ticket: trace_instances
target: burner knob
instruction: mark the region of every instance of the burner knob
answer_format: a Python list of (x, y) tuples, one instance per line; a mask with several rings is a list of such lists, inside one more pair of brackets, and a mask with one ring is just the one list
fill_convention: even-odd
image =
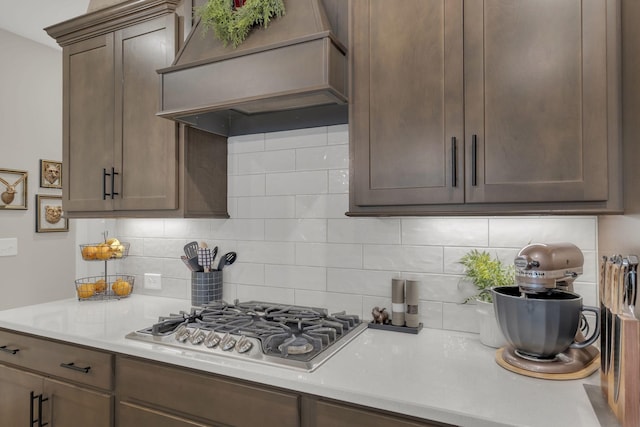
[(237, 352), (240, 353), (245, 353), (249, 351), (252, 347), (253, 345), (251, 341), (245, 336), (242, 336), (238, 341), (236, 345), (235, 346)]
[(223, 351), (229, 351), (233, 349), (236, 344), (236, 341), (228, 332), (222, 339), (220, 343), (221, 347)]

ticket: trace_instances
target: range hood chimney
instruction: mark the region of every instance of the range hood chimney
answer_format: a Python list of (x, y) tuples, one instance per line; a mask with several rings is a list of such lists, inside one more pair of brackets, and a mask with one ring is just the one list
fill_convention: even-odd
[(226, 136), (347, 123), (348, 119), (347, 98), (347, 0), (285, 0), (286, 15), (270, 22), (268, 28), (255, 27), (243, 43), (234, 49), (231, 45), (226, 46), (214, 36), (212, 29), (205, 34), (198, 20), (171, 67), (157, 70), (161, 77), (161, 110), (157, 115), (184, 123), (199, 129)]

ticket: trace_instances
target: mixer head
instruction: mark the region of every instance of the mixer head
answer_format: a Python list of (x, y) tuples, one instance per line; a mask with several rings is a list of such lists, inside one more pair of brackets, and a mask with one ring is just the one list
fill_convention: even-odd
[(565, 290), (573, 291), (573, 281), (583, 273), (584, 256), (578, 247), (570, 243), (561, 243), (547, 244), (537, 243), (526, 246), (520, 251), (514, 260), (516, 281), (522, 292), (529, 293), (547, 292), (551, 289), (559, 288)]

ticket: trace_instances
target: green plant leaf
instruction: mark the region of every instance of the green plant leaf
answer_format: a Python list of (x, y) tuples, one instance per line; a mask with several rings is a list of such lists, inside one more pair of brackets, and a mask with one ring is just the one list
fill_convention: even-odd
[(465, 303), (474, 299), (488, 302), (492, 302), (492, 298), (490, 290), (492, 287), (507, 286), (511, 286), (515, 285), (515, 267), (512, 265), (505, 266), (498, 258), (492, 258), (488, 252), (474, 249), (463, 256), (459, 261), (465, 268), (465, 274), (472, 282), (480, 292), (473, 296), (466, 299)]
[(201, 18), (202, 25), (205, 30), (212, 29), (218, 39), (220, 39), (226, 47), (229, 43), (235, 48), (241, 44), (246, 38), (254, 25), (257, 25), (266, 28), (272, 19), (283, 16), (285, 12), (284, 0), (246, 0), (244, 6), (234, 9), (232, 0), (209, 0), (206, 4), (196, 10), (196, 14)]

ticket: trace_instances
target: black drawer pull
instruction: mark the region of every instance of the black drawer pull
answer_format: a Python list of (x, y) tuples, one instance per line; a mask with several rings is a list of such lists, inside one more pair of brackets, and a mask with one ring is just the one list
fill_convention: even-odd
[[(43, 427), (48, 425), (48, 423), (43, 423), (41, 417), (42, 419), (42, 409), (43, 403), (49, 400), (48, 398), (44, 398), (43, 394), (36, 395), (32, 390), (30, 393), (30, 427), (37, 423), (37, 427)], [(38, 401), (37, 409), (38, 413), (38, 418), (34, 418), (34, 410), (36, 409), (34, 404), (34, 400)]]
[(106, 200), (107, 196), (111, 196), (111, 194), (106, 192), (106, 177), (111, 175), (109, 173), (108, 175), (106, 168), (103, 168), (103, 200)]
[(60, 366), (64, 368), (70, 369), (76, 371), (85, 373), (85, 374), (89, 372), (91, 368), (90, 366), (85, 367), (81, 367), (77, 366), (72, 362), (70, 363), (61, 363)]
[(4, 345), (5, 346), (0, 346), (0, 350), (4, 352), (9, 353), (14, 355), (18, 353), (20, 350), (16, 348), (17, 349), (11, 349)]
[(471, 163), (472, 170), (471, 174), (472, 182), (472, 186), (477, 186), (477, 151), (478, 147), (477, 136), (478, 135), (472, 135), (472, 161), (471, 159), (472, 165)]
[(115, 191), (115, 176), (120, 174), (119, 173), (115, 172), (115, 168), (112, 167), (110, 177), (111, 175), (111, 199), (114, 199), (116, 195), (119, 195), (119, 193)]
[(452, 187), (457, 187), (457, 142), (456, 137), (452, 137), (451, 140), (451, 154), (452, 162), (451, 166), (452, 172)]

